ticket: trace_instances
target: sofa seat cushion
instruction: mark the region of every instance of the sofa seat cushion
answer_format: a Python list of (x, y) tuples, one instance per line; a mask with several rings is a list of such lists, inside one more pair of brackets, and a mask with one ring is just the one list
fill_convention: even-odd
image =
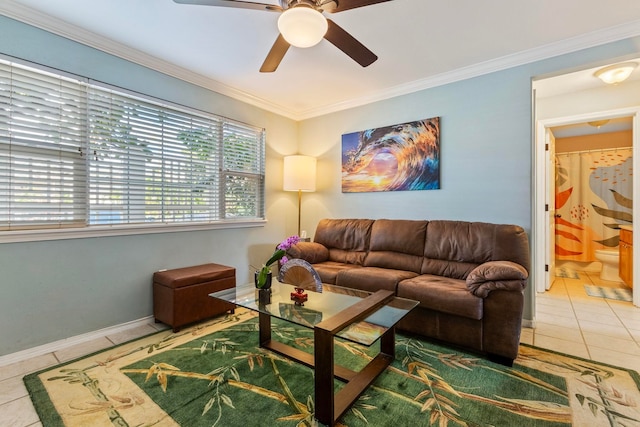
[(331, 261), (324, 262), (318, 263), (312, 265), (317, 272), (321, 279), (322, 283), (337, 285), (337, 277), (340, 272), (345, 270), (356, 269), (360, 269), (363, 267), (359, 265), (343, 263)]
[(353, 288), (373, 292), (383, 289), (396, 292), (398, 283), (403, 280), (417, 276), (417, 273), (408, 271), (374, 267), (364, 267), (355, 269), (347, 269), (339, 272), (338, 275), (336, 285), (344, 287)]
[(398, 285), (397, 296), (420, 301), (419, 307), (477, 320), (483, 319), (483, 299), (475, 296), (468, 291), (466, 284), (464, 280), (454, 279), (438, 276), (425, 274), (412, 278), (401, 281)]

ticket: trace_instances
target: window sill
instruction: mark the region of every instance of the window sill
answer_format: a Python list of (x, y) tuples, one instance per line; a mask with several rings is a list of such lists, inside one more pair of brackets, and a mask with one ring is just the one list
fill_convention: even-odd
[(85, 228), (34, 230), (21, 230), (0, 232), (0, 244), (5, 243), (11, 243), (41, 241), (118, 236), (197, 231), (219, 229), (246, 228), (265, 226), (266, 220), (255, 219), (255, 220), (222, 221), (211, 223), (165, 224), (160, 225), (156, 224), (151, 225), (145, 224), (110, 226), (94, 226)]

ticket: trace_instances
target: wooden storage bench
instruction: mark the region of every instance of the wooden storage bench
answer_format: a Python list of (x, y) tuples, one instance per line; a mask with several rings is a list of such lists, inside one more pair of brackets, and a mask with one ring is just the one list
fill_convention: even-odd
[(209, 297), (210, 293), (236, 286), (235, 268), (217, 264), (211, 263), (201, 265), (154, 272), (153, 277), (153, 303), (155, 320), (172, 326), (174, 332), (178, 332), (182, 326), (203, 320), (234, 309), (234, 305)]

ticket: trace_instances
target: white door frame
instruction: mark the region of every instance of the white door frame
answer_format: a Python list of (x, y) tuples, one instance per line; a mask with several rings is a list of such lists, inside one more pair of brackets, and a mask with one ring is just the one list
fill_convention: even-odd
[[(545, 225), (545, 177), (548, 173), (548, 166), (545, 160), (545, 129), (552, 127), (580, 123), (602, 119), (609, 119), (623, 117), (632, 117), (633, 121), (632, 137), (633, 141), (633, 192), (637, 194), (640, 187), (640, 148), (640, 106), (632, 107), (550, 119), (537, 120), (535, 128), (534, 167), (534, 206), (532, 236), (533, 274), (535, 292), (545, 292), (545, 251), (549, 251), (546, 235), (548, 234)], [(633, 244), (634, 248), (632, 260), (634, 266), (640, 266), (640, 230), (634, 230), (633, 237)], [(639, 272), (635, 271), (633, 283), (636, 292), (633, 292), (633, 302), (634, 306), (640, 306), (640, 287)], [(638, 197), (633, 197), (632, 210), (636, 217), (640, 219), (640, 201)]]

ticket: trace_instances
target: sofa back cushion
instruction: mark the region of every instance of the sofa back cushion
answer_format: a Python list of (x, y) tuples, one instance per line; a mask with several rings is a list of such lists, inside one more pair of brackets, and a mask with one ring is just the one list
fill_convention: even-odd
[(329, 260), (337, 262), (362, 265), (369, 247), (370, 238), (372, 225), (375, 220), (365, 219), (322, 219), (318, 224), (314, 237), (314, 242), (324, 245), (329, 251)]
[(410, 271), (420, 274), (423, 259), (427, 221), (401, 220), (393, 220), (381, 219), (375, 221), (372, 227), (369, 249), (364, 265), (392, 269)]
[(466, 279), (467, 275), (477, 266), (487, 261), (511, 261), (521, 265), (529, 272), (529, 257), (528, 238), (521, 226), (512, 225), (457, 221), (436, 220), (429, 221), (427, 226), (424, 259), (421, 270), (422, 274), (432, 274), (459, 279)]

